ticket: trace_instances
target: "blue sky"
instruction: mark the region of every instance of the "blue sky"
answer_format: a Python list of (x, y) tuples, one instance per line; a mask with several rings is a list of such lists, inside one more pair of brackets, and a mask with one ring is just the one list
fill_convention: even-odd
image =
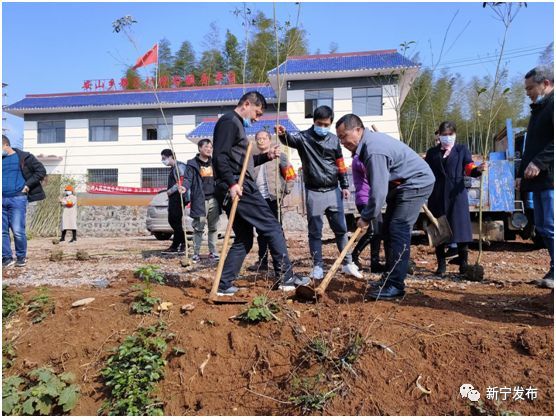
[[(175, 51), (183, 40), (190, 40), (197, 52), (203, 51), (203, 39), (212, 21), (217, 23), (223, 40), (226, 29), (230, 29), (242, 43), (244, 36), (241, 21), (231, 12), (244, 3), (2, 3), (2, 81), (8, 84), (6, 103), (13, 103), (28, 94), (80, 91), (83, 81), (87, 79), (120, 78), (125, 65), (133, 64), (139, 55), (126, 36), (112, 32), (112, 22), (125, 15), (132, 15), (138, 22), (133, 27), (133, 36), (142, 54), (158, 40), (166, 36)], [(308, 31), (309, 49), (312, 54), (318, 49), (325, 54), (332, 42), (337, 42), (340, 52), (399, 48), (399, 44), (406, 41), (415, 41), (411, 48), (415, 52), (419, 51), (422, 65), (431, 65), (431, 50), (437, 59), (449, 21), (457, 14), (447, 37), (446, 46), (439, 67), (449, 67), (450, 71), (459, 72), (466, 78), (494, 73), (495, 61), (480, 63), (478, 58), (496, 54), (502, 37), (503, 25), (495, 19), (493, 13), (478, 3), (301, 3), (301, 26)], [(541, 50), (554, 40), (554, 3), (530, 3), (521, 10), (512, 24), (508, 37), (506, 62), (512, 77), (520, 77), (536, 64)], [(279, 20), (295, 20), (297, 8), (293, 3), (275, 3)], [(10, 136), (17, 144), (22, 136), (22, 119), (10, 115), (7, 122)], [(252, 10), (263, 10), (267, 16), (272, 16), (273, 3), (246, 3)]]

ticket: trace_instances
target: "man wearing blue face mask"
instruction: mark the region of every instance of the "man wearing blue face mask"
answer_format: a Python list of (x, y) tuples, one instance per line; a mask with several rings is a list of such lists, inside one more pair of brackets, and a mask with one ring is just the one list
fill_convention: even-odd
[[(4, 268), (13, 266), (22, 267), (26, 266), (27, 246), (27, 240), (25, 227), (26, 213), (28, 202), (40, 201), (46, 197), (40, 182), (46, 177), (46, 171), (42, 163), (31, 154), (16, 148), (12, 148), (8, 138), (3, 134), (2, 139), (2, 256), (2, 264)], [(16, 260), (13, 259), (10, 238), (10, 230), (12, 231), (14, 238)]]
[(215, 196), (229, 217), (234, 197), (239, 197), (236, 214), (233, 224), (235, 238), (225, 260), (217, 296), (232, 296), (240, 290), (234, 284), (246, 256), (251, 250), (253, 243), (253, 228), (263, 237), (269, 248), (275, 273), (273, 288), (288, 291), (294, 290), (297, 286), (310, 284), (309, 279), (294, 273), (289, 257), (286, 243), (281, 226), (256, 185), (255, 167), (280, 157), (279, 145), (270, 147), (267, 152), (252, 156), (248, 161), (243, 187), (239, 186), (238, 182), (249, 143), (245, 129), (261, 118), (267, 106), (264, 96), (254, 90), (244, 94), (240, 99), (235, 109), (221, 116), (214, 128), (214, 149), (213, 156), (215, 180)]
[[(324, 275), (322, 253), (322, 242), (323, 214), (327, 217), (329, 224), (335, 235), (338, 249), (341, 252), (347, 243), (347, 227), (344, 214), (343, 200), (349, 197), (347, 170), (344, 161), (338, 137), (329, 131), (334, 118), (333, 110), (327, 106), (321, 106), (316, 108), (313, 114), (314, 125), (307, 130), (297, 133), (288, 133), (282, 125), (277, 128), (281, 143), (297, 150), (302, 162), (303, 175), (306, 191), (306, 210), (307, 208), (309, 246), (314, 266), (310, 276), (316, 280), (322, 280)], [(351, 251), (344, 257), (342, 272), (357, 278), (363, 277), (358, 268), (352, 261)]]
[(546, 66), (539, 66), (528, 72), (525, 76), (525, 91), (531, 102), (531, 115), (528, 126), (525, 147), (516, 181), (516, 188), (524, 192), (533, 192), (534, 222), (536, 231), (543, 239), (550, 255), (550, 269), (539, 283), (541, 287), (554, 289), (554, 100), (553, 96), (554, 80), (552, 67)]

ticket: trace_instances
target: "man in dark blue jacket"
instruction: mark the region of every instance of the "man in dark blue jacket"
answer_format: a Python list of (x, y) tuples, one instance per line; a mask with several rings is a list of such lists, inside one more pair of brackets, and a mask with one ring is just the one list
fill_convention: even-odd
[[(2, 135), (2, 171), (3, 175), (2, 182), (2, 264), (4, 268), (15, 265), (21, 267), (26, 266), (27, 246), (27, 240), (25, 227), (26, 213), (28, 202), (40, 201), (46, 198), (40, 182), (46, 177), (46, 171), (43, 165), (30, 153), (12, 147), (8, 136)], [(13, 259), (13, 254), (11, 248), (10, 229), (14, 236), (16, 260)]]
[(525, 147), (516, 181), (516, 187), (523, 192), (533, 192), (534, 220), (536, 232), (543, 238), (550, 255), (550, 270), (539, 283), (540, 287), (554, 288), (554, 96), (554, 80), (552, 67), (540, 66), (528, 72), (525, 76), (525, 91), (531, 102), (531, 115), (528, 126)]
[[(306, 190), (306, 204), (308, 224), (308, 235), (310, 251), (314, 266), (310, 276), (316, 280), (322, 280), (324, 275), (322, 252), (322, 240), (323, 216), (326, 215), (330, 226), (335, 235), (338, 251), (342, 251), (348, 242), (346, 222), (344, 212), (343, 200), (349, 197), (349, 186), (346, 167), (344, 161), (339, 139), (329, 130), (334, 118), (333, 110), (327, 106), (321, 106), (316, 108), (313, 114), (313, 127), (298, 133), (288, 133), (282, 125), (278, 127), (279, 140), (285, 145), (297, 150), (302, 161), (303, 177)], [(358, 268), (352, 261), (352, 256), (350, 251), (343, 261), (342, 272), (359, 278), (363, 277)]]
[(199, 153), (192, 159), (187, 162), (187, 168), (184, 183), (184, 187), (188, 192), (190, 203), (190, 216), (193, 220), (192, 225), (194, 232), (194, 249), (192, 258), (192, 262), (196, 263), (200, 261), (200, 250), (205, 227), (208, 223), (208, 237), (209, 259), (215, 261), (219, 260), (218, 253), (216, 247), (218, 223), (221, 211), (218, 203), (214, 195), (215, 185), (212, 161), (213, 146), (211, 140), (206, 138), (199, 140), (198, 145)]

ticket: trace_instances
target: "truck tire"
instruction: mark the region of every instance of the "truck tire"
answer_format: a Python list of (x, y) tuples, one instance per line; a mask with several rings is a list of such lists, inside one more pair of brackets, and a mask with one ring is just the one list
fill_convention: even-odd
[(172, 235), (171, 233), (163, 232), (156, 232), (153, 234), (157, 240), (168, 240), (170, 239)]

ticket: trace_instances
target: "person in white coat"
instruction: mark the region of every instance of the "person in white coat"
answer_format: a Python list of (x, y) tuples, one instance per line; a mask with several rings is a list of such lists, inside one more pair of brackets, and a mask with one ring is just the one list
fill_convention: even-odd
[(72, 233), (72, 239), (68, 242), (75, 242), (77, 239), (77, 198), (74, 194), (74, 190), (73, 186), (69, 185), (65, 187), (64, 192), (65, 196), (59, 200), (63, 208), (62, 219), (62, 233), (60, 241), (65, 241), (66, 232), (71, 229)]

